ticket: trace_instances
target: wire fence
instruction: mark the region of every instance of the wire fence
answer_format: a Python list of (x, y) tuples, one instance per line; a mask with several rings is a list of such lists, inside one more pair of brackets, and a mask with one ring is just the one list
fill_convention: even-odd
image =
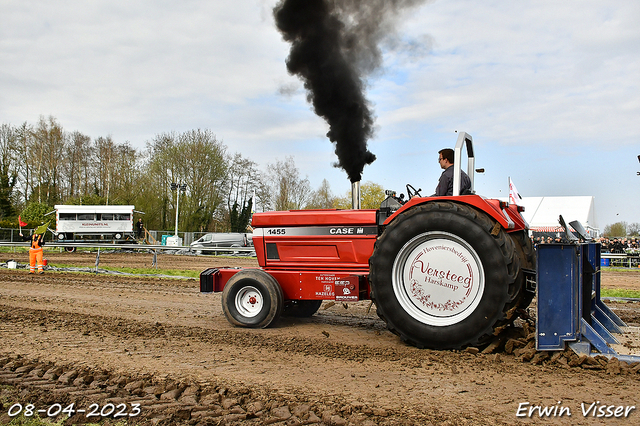
[[(27, 236), (30, 235), (31, 229), (29, 228), (23, 228), (22, 230), (13, 228), (0, 228), (0, 242), (19, 242), (23, 241), (20, 232)], [(184, 245), (188, 245), (210, 232), (178, 232), (178, 236), (182, 239)], [(163, 236), (170, 237), (175, 236), (175, 231), (148, 230), (148, 234), (152, 236), (155, 241), (162, 241)], [(108, 237), (106, 234), (103, 239), (98, 235), (94, 236), (91, 240), (102, 241), (112, 241), (113, 237), (109, 233)], [(45, 241), (55, 241), (55, 236), (51, 233), (47, 232), (45, 235)], [(135, 232), (128, 235), (135, 240)]]
[[(166, 253), (187, 254), (203, 254), (210, 253), (214, 255), (220, 254), (246, 256), (255, 256), (255, 250), (253, 246), (245, 247), (220, 247), (192, 248), (190, 244), (209, 232), (179, 232), (178, 237), (182, 238), (182, 243), (178, 245), (170, 244), (164, 237), (174, 237), (176, 232), (166, 231), (147, 231), (149, 235), (153, 237), (153, 242), (149, 243), (148, 239), (136, 240), (131, 234), (131, 238), (115, 241), (111, 234), (102, 236), (94, 235), (86, 239), (70, 241), (59, 240), (51, 233), (47, 232), (45, 238), (45, 247), (50, 248), (54, 247), (62, 250), (73, 251), (77, 249), (93, 250), (98, 249), (162, 251)], [(28, 245), (20, 235), (20, 229), (0, 228), (0, 247), (8, 247), (14, 250), (26, 249)], [(30, 235), (31, 230), (23, 229), (22, 233), (26, 236)]]

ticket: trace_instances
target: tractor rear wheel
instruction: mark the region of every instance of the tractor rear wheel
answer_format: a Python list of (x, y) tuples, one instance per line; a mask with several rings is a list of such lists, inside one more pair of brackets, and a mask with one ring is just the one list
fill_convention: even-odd
[(462, 204), (438, 201), (417, 206), (402, 213), (386, 228), (378, 240), (370, 260), (370, 283), (378, 314), (387, 324), (388, 329), (397, 334), (407, 343), (422, 348), (444, 349), (484, 345), (492, 339), (495, 328), (507, 322), (506, 312), (513, 293), (519, 268), (519, 258), (515, 253), (513, 241), (487, 214)]
[(224, 314), (229, 322), (237, 326), (253, 328), (266, 328), (281, 315), (283, 307), (283, 294), (279, 283), (269, 274), (262, 270), (256, 269), (246, 269), (234, 274), (224, 287), (222, 298), (222, 305)]
[(520, 259), (521, 268), (518, 274), (516, 281), (518, 283), (519, 291), (514, 300), (517, 309), (526, 309), (530, 304), (535, 294), (535, 289), (526, 289), (526, 278), (523, 269), (528, 269), (531, 271), (535, 271), (536, 265), (536, 256), (532, 241), (528, 236), (526, 231), (518, 231), (509, 234), (515, 246), (516, 252)]

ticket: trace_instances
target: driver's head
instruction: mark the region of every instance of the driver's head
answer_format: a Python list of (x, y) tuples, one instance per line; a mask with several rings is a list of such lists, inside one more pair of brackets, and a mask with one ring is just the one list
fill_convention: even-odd
[(453, 149), (448, 148), (444, 148), (446, 149), (443, 149), (438, 152), (439, 156), (439, 160), (438, 158), (439, 163), (442, 168), (446, 168), (451, 165), (454, 164), (454, 153)]

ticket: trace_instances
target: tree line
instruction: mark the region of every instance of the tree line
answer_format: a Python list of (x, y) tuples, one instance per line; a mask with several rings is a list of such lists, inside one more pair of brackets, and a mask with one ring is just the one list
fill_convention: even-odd
[(603, 236), (608, 238), (617, 237), (635, 237), (640, 236), (640, 223), (636, 223), (638, 222), (628, 224), (627, 222), (621, 221), (610, 225), (606, 225), (603, 232)]
[[(18, 216), (31, 227), (49, 219), (45, 215), (53, 210), (56, 204), (99, 205), (134, 205), (137, 211), (144, 212), (143, 221), (148, 229), (168, 230), (174, 228), (177, 199), (179, 195), (179, 231), (243, 232), (247, 229), (252, 211), (328, 208), (351, 208), (351, 195), (334, 196), (326, 179), (315, 191), (306, 176), (302, 176), (291, 156), (260, 169), (257, 163), (239, 153), (230, 153), (227, 146), (209, 129), (159, 133), (139, 151), (127, 141), (118, 143), (110, 136), (91, 137), (78, 131), (66, 131), (54, 116), (41, 116), (36, 124), (0, 124), (0, 228), (18, 227)], [(362, 208), (377, 208), (384, 197), (382, 186), (366, 181), (362, 186)], [(186, 185), (186, 191), (172, 190), (172, 183)]]
[[(112, 205), (134, 205), (136, 210), (144, 212), (143, 221), (148, 229), (167, 230), (174, 229), (177, 193), (171, 189), (171, 183), (186, 184), (186, 191), (179, 195), (179, 231), (245, 232), (253, 211), (337, 208), (351, 208), (351, 195), (347, 192), (341, 196), (334, 195), (326, 179), (314, 190), (307, 177), (302, 176), (292, 156), (263, 167), (240, 153), (230, 153), (227, 146), (209, 129), (161, 133), (145, 143), (145, 148), (138, 150), (127, 141), (118, 143), (110, 136), (91, 137), (78, 131), (66, 131), (54, 116), (41, 116), (36, 124), (25, 122), (19, 125), (0, 124), (0, 228), (18, 228), (18, 216), (32, 228), (50, 218), (45, 215), (53, 210), (55, 204)], [(361, 184), (362, 208), (378, 208), (385, 196), (382, 186), (371, 182)], [(618, 222), (604, 227), (603, 236), (637, 236), (640, 231), (640, 223)]]

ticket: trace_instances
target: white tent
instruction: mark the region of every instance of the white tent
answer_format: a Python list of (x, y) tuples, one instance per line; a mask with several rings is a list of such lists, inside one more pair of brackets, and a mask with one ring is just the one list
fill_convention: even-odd
[(531, 231), (538, 232), (560, 232), (561, 228), (558, 220), (560, 215), (562, 215), (566, 223), (576, 220), (580, 222), (587, 231), (591, 237), (599, 237), (599, 229), (597, 224), (593, 196), (567, 196), (565, 197), (524, 197), (517, 203), (525, 207), (523, 216), (529, 224)]

